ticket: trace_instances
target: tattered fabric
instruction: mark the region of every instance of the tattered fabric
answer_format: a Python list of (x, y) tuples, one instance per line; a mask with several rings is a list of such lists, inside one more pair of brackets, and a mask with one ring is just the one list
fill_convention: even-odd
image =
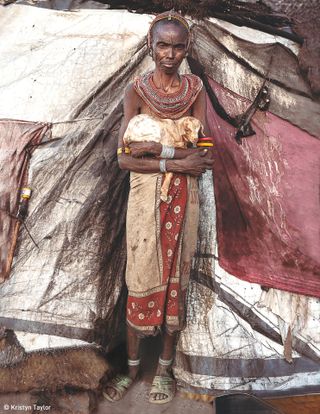
[[(216, 140), (215, 185), (219, 255), (219, 263), (228, 272), (244, 280), (305, 295), (320, 296), (320, 273), (319, 248), (320, 244), (319, 199), (319, 189), (320, 143), (317, 138), (269, 112), (265, 113), (260, 111), (254, 115), (252, 122), (256, 135), (242, 140), (242, 145), (238, 145), (234, 138), (236, 130), (218, 116), (209, 103), (208, 112), (208, 122)], [(210, 80), (211, 85), (227, 112), (231, 114), (237, 112), (249, 105), (246, 100)]]
[(2, 119), (0, 122), (0, 209), (0, 282), (2, 282), (8, 277), (18, 235), (18, 228), (19, 224), (16, 218), (19, 196), (19, 191), (23, 185), (27, 185), (27, 171), (29, 155), (33, 148), (32, 146), (40, 143), (50, 126), (45, 123), (35, 123), (23, 121)]

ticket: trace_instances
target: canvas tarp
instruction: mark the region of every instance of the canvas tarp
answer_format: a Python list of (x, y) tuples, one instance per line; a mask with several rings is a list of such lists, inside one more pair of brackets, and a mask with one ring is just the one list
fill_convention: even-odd
[(270, 111), (293, 124), (315, 136), (320, 137), (320, 103), (314, 99), (309, 85), (301, 75), (296, 56), (291, 49), (278, 42), (254, 43), (255, 35), (251, 34), (251, 41), (240, 38), (237, 34), (234, 35), (212, 22), (196, 26), (194, 33), (194, 43), (193, 56), (197, 58), (205, 68), (207, 75), (223, 86), (243, 97), (253, 101), (265, 78), (269, 80), (268, 84), (270, 88)]
[[(119, 325), (124, 316), (125, 220), (128, 186), (127, 173), (118, 169), (116, 157), (117, 133), (122, 114), (121, 101), (125, 87), (134, 76), (151, 68), (153, 63), (146, 53), (145, 37), (151, 17), (122, 11), (86, 10), (70, 13), (13, 5), (1, 10), (1, 35), (8, 39), (1, 43), (1, 87), (3, 99), (0, 103), (0, 117), (53, 122), (52, 137), (59, 140), (41, 146), (34, 152), (31, 162), (29, 180), (33, 190), (27, 225), (39, 248), (35, 246), (29, 236), (23, 231), (10, 277), (0, 288), (0, 323), (15, 330), (26, 347), (31, 347), (32, 335), (48, 336), (41, 343), (41, 347), (54, 336), (98, 342), (108, 346), (114, 333), (119, 333)], [(223, 349), (227, 337), (213, 329), (218, 307), (221, 311), (217, 320), (231, 332), (236, 330), (231, 321), (236, 319), (239, 330), (229, 346), (246, 348), (247, 352), (227, 352), (222, 356), (224, 375), (216, 389), (230, 389), (227, 378), (232, 377), (230, 356), (244, 364), (253, 359), (260, 361), (272, 357), (285, 367), (282, 378), (270, 378), (268, 388), (263, 380), (261, 389), (296, 388), (305, 385), (314, 385), (315, 375), (309, 381), (309, 373), (315, 368), (312, 361), (319, 350), (319, 340), (313, 331), (313, 319), (318, 305), (315, 299), (298, 296), (308, 301), (308, 309), (299, 323), (289, 318), (292, 294), (288, 294), (288, 305), (285, 312), (278, 315), (276, 307), (277, 289), (264, 300), (267, 305), (261, 310), (256, 306), (262, 292), (260, 285), (243, 281), (225, 272), (211, 254), (217, 256), (214, 239), (215, 217), (213, 186), (211, 181), (205, 183), (205, 193), (213, 196), (202, 201), (204, 230), (199, 232), (199, 242), (205, 255), (195, 266), (189, 298), (189, 324), (179, 343), (178, 349), (181, 353), (176, 362), (176, 377), (189, 386), (200, 386), (194, 381), (199, 372), (186, 366), (182, 355), (198, 357), (207, 371), (212, 368), (211, 361), (205, 359), (205, 349)], [(291, 346), (293, 358), (308, 358), (307, 369), (294, 371), (289, 363), (284, 360), (284, 350), (280, 342), (288, 338), (289, 326), (292, 333), (297, 326), (303, 333), (300, 342), (294, 339)], [(216, 65), (216, 73), (212, 77), (221, 83), (222, 74), (227, 71), (237, 93), (245, 88), (239, 80), (245, 69), (234, 66)], [(252, 82), (251, 95), (240, 94), (250, 100), (261, 86), (249, 69), (244, 79), (248, 86)], [(251, 385), (247, 385), (234, 381), (233, 389), (250, 389)], [(284, 102), (289, 91), (276, 85), (279, 100), (283, 89)], [(212, 287), (224, 286), (217, 300)], [(207, 393), (212, 384), (205, 377), (204, 386)], [(199, 57), (202, 46), (200, 38), (196, 51)], [(201, 325), (198, 336), (194, 334), (196, 323)], [(274, 37), (266, 35), (269, 44), (275, 41)], [(247, 291), (255, 293), (246, 302)], [(228, 290), (229, 297), (222, 293), (223, 289)], [(213, 351), (208, 357), (216, 358)], [(257, 312), (262, 322), (258, 324)], [(289, 96), (294, 102), (294, 93)]]
[[(10, 33), (7, 42), (2, 43), (4, 63), (1, 77), (3, 102), (8, 102), (0, 108), (1, 115), (27, 119), (48, 119), (53, 123), (52, 138), (60, 140), (44, 145), (35, 151), (31, 161), (29, 182), (33, 190), (27, 225), (39, 249), (25, 232), (22, 237), (9, 280), (1, 286), (1, 323), (18, 330), (104, 342), (104, 335), (110, 335), (115, 331), (99, 321), (111, 320), (124, 281), (125, 252), (124, 225), (128, 188), (126, 179), (127, 175), (119, 170), (116, 158), (117, 130), (121, 116), (121, 103), (124, 87), (133, 76), (146, 70), (150, 62), (145, 63), (146, 47), (141, 48), (141, 40), (147, 29), (149, 18), (122, 12), (86, 11), (74, 14), (14, 5), (1, 13), (6, 22), (2, 27), (4, 35), (6, 24)], [(30, 28), (30, 37), (26, 43), (24, 36), (16, 43), (22, 26)], [(59, 122), (76, 118), (76, 123)], [(15, 56), (16, 70), (12, 66), (12, 56)]]

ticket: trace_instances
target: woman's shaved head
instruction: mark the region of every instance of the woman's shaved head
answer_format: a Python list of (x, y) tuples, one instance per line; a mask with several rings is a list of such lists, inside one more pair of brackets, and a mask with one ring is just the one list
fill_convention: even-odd
[(156, 32), (161, 29), (163, 29), (167, 26), (172, 25), (179, 29), (183, 31), (189, 44), (190, 38), (190, 30), (189, 25), (186, 19), (178, 13), (172, 11), (168, 11), (161, 14), (157, 15), (151, 24), (149, 29), (148, 36), (148, 46), (151, 47), (152, 41)]

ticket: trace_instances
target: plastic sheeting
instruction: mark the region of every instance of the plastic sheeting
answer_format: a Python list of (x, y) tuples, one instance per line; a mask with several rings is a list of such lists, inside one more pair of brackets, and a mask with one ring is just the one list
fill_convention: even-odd
[[(258, 44), (242, 39), (239, 35), (239, 31), (232, 34), (223, 28), (211, 22), (197, 26), (194, 30), (194, 39), (192, 55), (204, 66), (206, 74), (224, 87), (251, 101), (255, 98), (265, 79), (269, 88), (270, 96), (270, 111), (275, 114), (313, 135), (319, 139), (320, 135), (320, 105), (319, 100), (314, 99), (309, 85), (301, 75), (297, 59), (295, 55), (277, 39), (273, 42), (261, 43), (261, 32)], [(256, 38), (252, 33), (252, 41)]]
[[(206, 190), (212, 185), (209, 173), (200, 182), (202, 193), (198, 250), (194, 261), (193, 280), (189, 288), (188, 325), (180, 337), (176, 358), (175, 375), (181, 385), (193, 391), (215, 394), (237, 390), (254, 392), (258, 394), (289, 392), (308, 392), (319, 390), (320, 372), (319, 368), (320, 338), (318, 330), (320, 305), (319, 299), (278, 290), (273, 287), (316, 295), (319, 293), (319, 277), (316, 273), (319, 247), (319, 223), (317, 219), (319, 202), (315, 188), (319, 187), (319, 140), (272, 114), (258, 112), (253, 118), (252, 123), (257, 135), (242, 139), (242, 146), (234, 141), (235, 129), (217, 115), (208, 100), (208, 120), (216, 143), (215, 180), (215, 195)], [(230, 115), (241, 113), (248, 103), (244, 98), (240, 97), (211, 80), (211, 85), (220, 102)], [(284, 257), (291, 257), (291, 264), (284, 261)], [(217, 214), (212, 208), (216, 204)]]
[[(133, 16), (126, 12), (98, 10), (67, 13), (14, 5), (1, 11), (1, 18), (7, 22), (2, 25), (2, 36), (9, 32), (8, 41), (1, 43), (2, 74), (1, 79), (2, 95), (0, 116), (52, 121), (52, 143), (44, 144), (34, 152), (29, 169), (29, 183), (33, 190), (26, 223), (38, 248), (23, 230), (19, 251), (14, 261), (10, 279), (1, 286), (0, 323), (15, 330), (87, 340), (108, 343), (116, 331), (112, 323), (120, 323), (114, 312), (124, 283), (125, 249), (125, 218), (128, 189), (127, 174), (119, 170), (116, 157), (117, 133), (121, 116), (121, 102), (125, 85), (136, 75), (147, 70), (151, 62), (141, 41), (148, 27), (149, 16)], [(24, 37), (20, 33), (28, 33), (28, 40)], [(76, 122), (62, 122), (76, 119)]]

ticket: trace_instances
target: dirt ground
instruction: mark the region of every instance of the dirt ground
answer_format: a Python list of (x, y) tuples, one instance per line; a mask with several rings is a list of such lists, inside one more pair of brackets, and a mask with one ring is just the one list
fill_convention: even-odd
[[(167, 404), (155, 404), (149, 403), (149, 391), (156, 368), (158, 358), (161, 346), (160, 341), (160, 337), (148, 338), (141, 343), (141, 378), (130, 389), (124, 398), (120, 401), (115, 403), (111, 403), (104, 399), (99, 401), (97, 414), (158, 414), (162, 413), (171, 414), (214, 414), (215, 410), (212, 402), (205, 403), (205, 402), (194, 401), (186, 398), (183, 393), (178, 392), (172, 402)], [(124, 358), (123, 354), (120, 350), (119, 354), (114, 356), (115, 363), (117, 358)]]
[[(185, 393), (178, 392), (171, 403), (160, 405), (149, 403), (149, 391), (155, 371), (160, 350), (160, 343), (158, 338), (148, 338), (142, 345), (141, 360), (141, 377), (130, 389), (123, 399), (119, 402), (111, 403), (106, 400), (96, 391), (70, 390), (55, 394), (40, 393), (35, 392), (23, 393), (0, 394), (0, 414), (28, 412), (32, 413), (69, 414), (191, 414), (295, 414), (320, 414), (320, 394), (304, 396), (275, 398), (271, 400), (266, 400), (270, 405), (266, 407), (256, 406), (249, 400), (240, 402), (246, 397), (240, 396), (238, 401), (231, 401), (224, 397), (211, 401), (205, 402), (187, 398)], [(111, 362), (116, 366), (120, 366), (121, 362), (125, 361), (125, 348), (120, 346), (120, 350), (111, 356)]]
[(132, 386), (126, 395), (121, 401), (115, 403), (111, 403), (107, 401), (103, 401), (99, 404), (97, 414), (163, 414), (161, 413), (170, 414), (214, 414), (215, 412), (212, 403), (207, 403), (191, 400), (184, 398), (178, 393), (171, 403), (159, 405), (153, 404), (148, 402), (150, 385), (151, 384), (141, 381)]

